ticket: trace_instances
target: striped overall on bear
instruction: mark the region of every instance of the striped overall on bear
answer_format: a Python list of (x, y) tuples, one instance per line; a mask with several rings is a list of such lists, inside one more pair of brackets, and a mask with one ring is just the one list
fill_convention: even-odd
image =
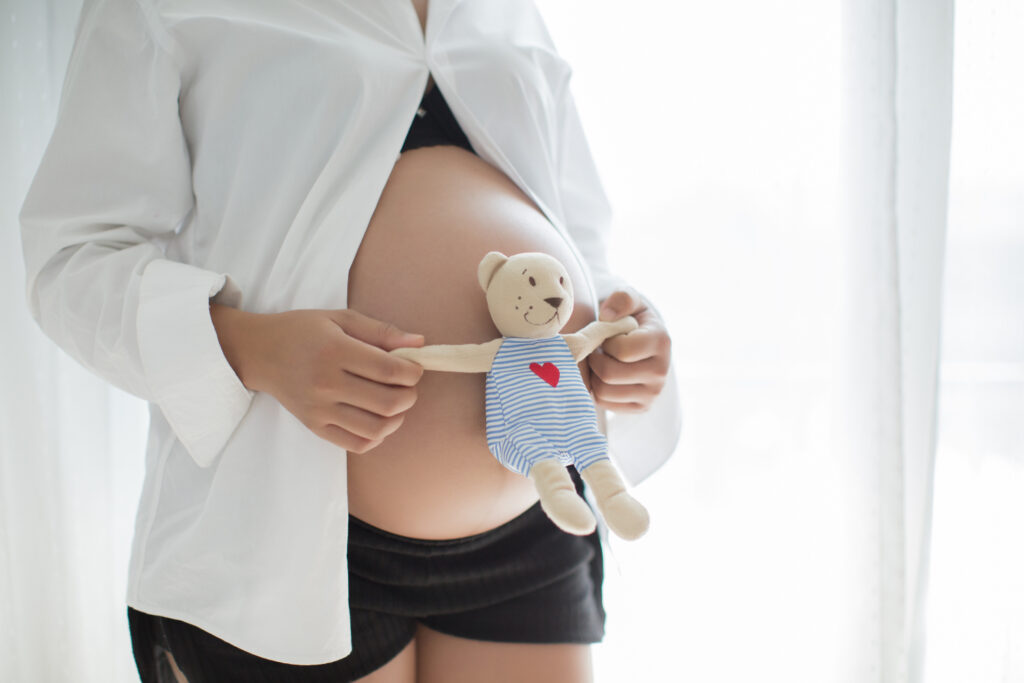
[(568, 345), (561, 335), (539, 339), (508, 337), (503, 342), (486, 377), (486, 426), (488, 445), (495, 457), (509, 469), (527, 477), (533, 464), (545, 459), (554, 459), (565, 465), (573, 464), (579, 472), (592, 464), (607, 457), (607, 440), (599, 430), (594, 402), (583, 381)]

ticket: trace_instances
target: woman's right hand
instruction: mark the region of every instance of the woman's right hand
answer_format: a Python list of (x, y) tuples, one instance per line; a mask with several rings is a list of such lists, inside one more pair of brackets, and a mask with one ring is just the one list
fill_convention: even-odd
[(390, 349), (423, 345), (422, 335), (403, 332), (391, 324), (373, 319), (351, 310), (298, 310), (272, 314), (256, 314), (213, 303), (211, 317), (226, 358), (244, 385), (250, 390), (268, 392), (314, 433), (348, 451), (363, 454), (378, 445), (402, 424), (405, 412), (416, 402), (416, 384), (424, 371), (418, 364), (389, 354)]

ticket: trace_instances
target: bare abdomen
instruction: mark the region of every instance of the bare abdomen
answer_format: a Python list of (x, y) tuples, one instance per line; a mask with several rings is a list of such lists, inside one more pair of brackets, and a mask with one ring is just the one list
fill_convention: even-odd
[[(486, 252), (496, 250), (509, 254), (542, 250), (566, 264), (576, 293), (576, 309), (562, 332), (576, 331), (594, 318), (584, 276), (567, 244), (532, 202), (504, 173), (467, 151), (451, 145), (413, 149), (401, 155), (383, 191), (349, 275), (349, 307), (378, 319), (393, 322), (401, 329), (424, 334), (427, 344), (479, 343), (498, 337), (476, 278), (477, 265)], [(372, 452), (348, 455), (350, 512), (364, 521), (397, 534), (420, 538), (454, 538), (492, 529), (520, 514), (537, 500), (531, 481), (502, 467), (488, 451), (484, 426), (484, 375), (426, 372), (418, 386), (418, 402), (406, 415), (403, 426)]]

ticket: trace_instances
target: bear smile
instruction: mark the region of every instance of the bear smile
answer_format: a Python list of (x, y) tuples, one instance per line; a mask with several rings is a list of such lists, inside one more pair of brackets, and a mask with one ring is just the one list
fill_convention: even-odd
[(534, 323), (527, 318), (529, 311), (525, 312), (523, 315), (524, 320), (529, 324), (535, 326), (545, 326), (549, 324), (552, 320), (558, 319), (558, 309), (555, 309), (554, 313), (550, 318), (545, 321), (541, 323)]

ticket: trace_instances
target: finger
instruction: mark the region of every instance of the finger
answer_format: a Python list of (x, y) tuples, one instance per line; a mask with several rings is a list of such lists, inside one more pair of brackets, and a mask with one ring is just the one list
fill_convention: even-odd
[(631, 363), (661, 355), (668, 356), (670, 351), (670, 340), (668, 335), (662, 327), (641, 327), (625, 335), (620, 335), (609, 338), (600, 347), (603, 352), (622, 362)]
[(327, 424), (313, 432), (324, 439), (349, 452), (360, 453), (364, 453), (379, 445), (381, 441), (370, 440), (356, 435), (334, 424)]
[(602, 302), (599, 313), (599, 321), (614, 321), (626, 315), (635, 314), (647, 309), (642, 299), (637, 292), (627, 289), (623, 289), (614, 292)]
[(631, 403), (618, 403), (596, 399), (595, 403), (604, 409), (620, 413), (638, 413), (646, 411), (649, 407), (649, 404)]
[(332, 409), (328, 424), (333, 424), (354, 435), (372, 441), (380, 441), (396, 431), (404, 421), (404, 413), (391, 416), (382, 416), (348, 404), (339, 404)]
[(384, 385), (344, 371), (334, 386), (321, 393), (321, 397), (334, 403), (350, 405), (383, 417), (392, 417), (403, 413), (410, 409), (416, 402), (417, 393), (414, 387)]
[(604, 382), (610, 384), (658, 383), (663, 382), (668, 372), (669, 360), (667, 356), (656, 356), (633, 362), (623, 362), (605, 353), (595, 352), (588, 357), (590, 370)]
[(333, 311), (332, 317), (347, 334), (367, 344), (389, 351), (395, 348), (411, 346), (422, 346), (424, 342), (424, 335), (406, 332), (400, 329), (392, 323), (375, 319), (350, 309), (345, 309), (338, 311)]
[(602, 400), (615, 403), (634, 403), (649, 404), (658, 393), (659, 388), (644, 384), (633, 384), (615, 385), (604, 383), (599, 377), (591, 376), (591, 387), (594, 395)]
[(334, 363), (349, 373), (380, 384), (408, 387), (415, 386), (422, 377), (423, 369), (418, 363), (389, 353), (382, 349), (358, 339), (350, 337), (339, 349), (339, 356)]

